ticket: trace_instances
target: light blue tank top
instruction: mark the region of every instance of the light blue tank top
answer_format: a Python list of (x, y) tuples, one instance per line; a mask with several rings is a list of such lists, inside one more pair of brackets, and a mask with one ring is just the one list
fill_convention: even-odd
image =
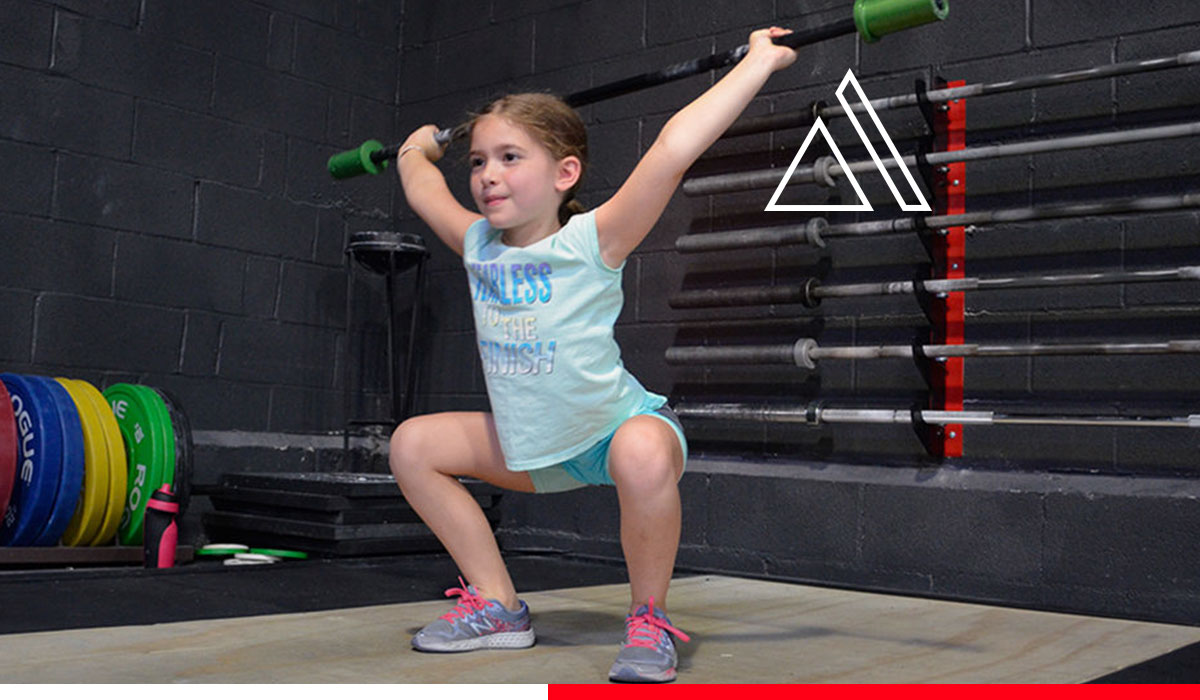
[(594, 210), (573, 216), (558, 232), (527, 247), (509, 247), (502, 242), (501, 233), (482, 219), (471, 225), (465, 234), (463, 259), (468, 275), (480, 355), (500, 444), (510, 470), (524, 471), (553, 465), (575, 456), (615, 430), (647, 402), (667, 399), (649, 392), (623, 366), (612, 329), (623, 305), (622, 268), (610, 268), (600, 256)]

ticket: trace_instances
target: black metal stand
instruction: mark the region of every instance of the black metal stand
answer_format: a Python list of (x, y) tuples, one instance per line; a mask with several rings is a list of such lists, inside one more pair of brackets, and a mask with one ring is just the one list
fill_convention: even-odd
[[(346, 299), (346, 357), (343, 367), (344, 424), (342, 469), (349, 469), (349, 437), (352, 426), (381, 425), (392, 427), (411, 415), (414, 409), (417, 378), (414, 373), (417, 333), (423, 283), (423, 264), (429, 254), (420, 235), (387, 231), (369, 231), (352, 234), (345, 251), (347, 288)], [(355, 262), (372, 272), (384, 275), (387, 300), (387, 359), (390, 415), (387, 420), (356, 419), (352, 416), (351, 397), (352, 318)], [(395, 346), (396, 287), (399, 275), (414, 267), (415, 273), (409, 334), (402, 378), (397, 376)]]

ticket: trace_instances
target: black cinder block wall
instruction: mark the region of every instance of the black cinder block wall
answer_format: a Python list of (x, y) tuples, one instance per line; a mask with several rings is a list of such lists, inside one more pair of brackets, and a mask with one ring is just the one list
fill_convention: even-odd
[[(199, 480), (211, 483), (229, 469), (340, 469), (342, 370), (350, 369), (354, 416), (386, 416), (383, 299), (378, 279), (359, 275), (352, 318), (347, 319), (343, 246), (349, 232), (383, 227), (425, 234), (430, 248), (420, 332), (418, 411), (487, 410), (463, 274), (458, 261), (408, 212), (393, 175), (332, 182), (323, 169), (328, 154), (374, 137), (390, 143), (422, 124), (454, 125), (492, 96), (519, 90), (575, 91), (740, 45), (751, 29), (773, 23), (800, 29), (849, 17), (849, 0), (680, 3), (674, 0), (239, 2), (191, 4), (144, 0), (97, 3), (2, 0), (0, 6), (0, 184), (0, 361), (7, 370), (162, 385), (179, 396), (198, 433)], [(1200, 619), (1200, 486), (1196, 479), (1197, 429), (1037, 426), (967, 426), (961, 459), (933, 460), (909, 426), (687, 423), (693, 456), (682, 484), (685, 523), (679, 566), (870, 589), (1183, 622)], [(663, 353), (673, 345), (780, 343), (811, 336), (821, 345), (909, 345), (928, 337), (929, 321), (917, 299), (902, 296), (829, 300), (816, 309), (787, 305), (700, 310), (672, 309), (668, 298), (683, 289), (797, 282), (815, 276), (829, 284), (927, 277), (930, 256), (918, 236), (834, 239), (822, 250), (797, 245), (688, 256), (674, 250), (679, 236), (804, 221), (806, 216), (763, 212), (770, 190), (692, 198), (679, 193), (625, 271), (626, 306), (616, 328), (628, 368), (675, 404), (727, 401), (910, 409), (928, 399), (920, 365), (906, 360), (822, 361), (818, 368), (667, 365)], [(978, 2), (957, 1), (947, 22), (867, 43), (847, 36), (801, 50), (797, 66), (775, 76), (746, 112), (761, 116), (829, 101), (848, 68), (873, 99), (944, 79), (989, 82), (1195, 51), (1200, 7), (1178, 0), (1131, 12), (1126, 3)], [(1142, 417), (1199, 415), (1200, 365), (1193, 354), (967, 359), (966, 408), (1020, 414)], [(1200, 283), (1187, 281), (981, 292), (966, 296), (968, 343), (1157, 342), (1200, 334)], [(1200, 265), (1200, 220), (1186, 210), (977, 226), (967, 233), (967, 274), (983, 278)], [(1198, 191), (1200, 146), (1190, 138), (993, 160), (967, 166), (967, 211)], [(1189, 67), (967, 100), (968, 146), (1191, 121), (1200, 116), (1200, 72)], [(615, 191), (670, 115), (721, 76), (707, 74), (583, 108), (593, 154), (582, 200), (595, 206)], [(555, 496), (507, 496), (500, 538), (508, 549), (554, 549), (587, 556), (620, 558), (615, 493), (596, 489)], [(692, 171), (698, 174), (787, 166), (807, 133), (804, 126), (720, 141)], [(922, 147), (929, 129), (919, 110), (881, 111), (883, 125), (905, 152)], [(835, 221), (899, 216), (879, 176), (861, 179), (876, 212), (830, 216)], [(851, 190), (788, 189), (783, 202), (851, 202)], [(462, 145), (443, 161), (453, 189), (468, 203)], [(830, 122), (831, 132), (850, 160), (865, 157), (844, 119)], [(366, 449), (356, 468), (383, 469), (383, 452)]]
[[(177, 396), (196, 433), (196, 482), (211, 485), (226, 471), (337, 469), (343, 421), (342, 372), (350, 353), (382, 358), (384, 314), (380, 279), (359, 275), (354, 343), (348, 347), (343, 249), (348, 231), (391, 228), (399, 194), (392, 181), (351, 181), (335, 185), (323, 169), (328, 155), (374, 136), (386, 137), (397, 131), (402, 5), (394, 2), (175, 2), (168, 0), (117, 0), (103, 3), (6, 0), (0, 4), (0, 188), (0, 367), (6, 371), (85, 378), (101, 388), (125, 380), (162, 387)], [(386, 374), (382, 361), (353, 361), (356, 417), (386, 415)], [(188, 517), (188, 536), (199, 537), (198, 518)]]

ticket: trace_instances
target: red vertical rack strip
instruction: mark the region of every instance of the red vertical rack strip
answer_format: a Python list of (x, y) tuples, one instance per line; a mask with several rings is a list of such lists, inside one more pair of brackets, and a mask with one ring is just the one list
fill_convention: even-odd
[[(930, 385), (930, 408), (937, 410), (963, 410), (964, 365), (963, 358), (945, 358), (941, 361), (933, 360), (929, 369)], [(933, 278), (953, 279), (965, 277), (965, 232), (963, 226), (934, 230), (932, 244)], [(955, 292), (931, 300), (931, 342), (937, 344), (962, 344), (964, 340), (964, 292)], [(935, 150), (942, 151), (962, 150), (965, 146), (965, 99), (955, 99), (939, 105), (935, 112)], [(957, 162), (939, 168), (936, 174), (935, 200), (938, 214), (960, 214), (965, 212), (965, 163)], [(932, 455), (943, 458), (961, 457), (963, 453), (962, 424), (949, 424), (930, 432), (927, 448)], [(946, 87), (965, 86), (965, 81), (952, 81)]]

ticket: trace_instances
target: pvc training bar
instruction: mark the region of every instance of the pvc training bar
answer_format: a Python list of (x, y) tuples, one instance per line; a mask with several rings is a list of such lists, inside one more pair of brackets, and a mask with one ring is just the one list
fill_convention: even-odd
[[(1063, 137), (966, 148), (959, 150), (929, 153), (919, 159), (933, 166), (956, 162), (962, 162), (1109, 146), (1163, 139), (1182, 138), (1200, 134), (1200, 121), (1170, 125), (1104, 132)], [(724, 174), (693, 178), (683, 181), (682, 190), (688, 197), (776, 187), (787, 173), (787, 168), (772, 168), (762, 170)], [(787, 184), (813, 183), (830, 187), (835, 186), (833, 178), (846, 173), (831, 155), (819, 158), (812, 166), (796, 168)], [(874, 172), (878, 166), (874, 160), (864, 160), (846, 164), (851, 173)], [(902, 158), (905, 166), (917, 166), (919, 156), (909, 155)], [(897, 166), (893, 159), (881, 161), (891, 169)]]
[[(851, 17), (774, 39), (774, 43), (796, 49), (837, 37), (857, 33), (866, 43), (874, 42), (886, 35), (945, 19), (949, 12), (949, 0), (855, 0)], [(749, 49), (747, 44), (720, 54), (711, 55), (570, 94), (563, 99), (572, 107), (579, 107), (735, 64), (745, 56)], [(373, 138), (355, 148), (331, 156), (327, 164), (330, 175), (337, 180), (365, 174), (378, 174), (402, 144), (386, 146)], [(435, 139), (442, 145), (465, 136), (465, 124), (438, 132)]]
[[(875, 112), (918, 105), (924, 102), (933, 104), (952, 100), (1006, 93), (1182, 67), (1200, 64), (1200, 50), (1171, 56), (1125, 62), (1070, 71), (1034, 75), (1003, 81), (929, 90), (921, 93), (911, 93), (874, 99), (867, 103)], [(819, 117), (825, 120), (846, 114), (841, 105), (827, 105), (816, 103), (807, 109), (739, 119), (723, 134), (723, 138), (810, 125)], [(852, 105), (853, 112), (866, 112), (866, 105)]]
[(883, 282), (833, 285), (824, 285), (815, 277), (798, 284), (691, 290), (674, 294), (668, 299), (671, 308), (703, 308), (800, 303), (810, 308), (818, 306), (822, 299), (927, 293), (931, 294), (1008, 289), (1174, 281), (1200, 281), (1200, 266), (1115, 272), (992, 278), (961, 278), (887, 281)]
[(966, 344), (853, 346), (821, 348), (812, 338), (802, 338), (791, 344), (724, 346), (676, 346), (668, 348), (665, 354), (667, 362), (674, 365), (716, 364), (761, 365), (793, 365), (807, 369), (815, 369), (817, 361), (823, 359), (843, 359), (864, 360), (890, 358), (919, 358), (938, 359), (952, 357), (1013, 357), (1083, 355), (1100, 356), (1138, 354), (1200, 354), (1200, 340), (1174, 340), (1145, 343), (1089, 343), (988, 345)]
[(1169, 195), (1099, 200), (1084, 202), (970, 212), (964, 214), (898, 218), (858, 223), (830, 225), (822, 218), (813, 219), (805, 224), (773, 227), (765, 227), (681, 236), (676, 241), (675, 248), (681, 253), (693, 253), (795, 244), (825, 246), (824, 238), (839, 236), (866, 236), (910, 232), (925, 229), (941, 232), (951, 227), (1120, 214), (1135, 212), (1160, 211), (1200, 207), (1200, 193), (1187, 193), (1180, 195)]
[(778, 406), (730, 403), (707, 403), (679, 404), (672, 408), (682, 419), (700, 419), (817, 425), (827, 423), (905, 424), (924, 423), (935, 425), (1033, 425), (1158, 428), (1200, 428), (1200, 413), (1181, 417), (1137, 417), (1066, 415), (1016, 415), (985, 411), (955, 411), (826, 407), (817, 401), (807, 405), (793, 406)]

